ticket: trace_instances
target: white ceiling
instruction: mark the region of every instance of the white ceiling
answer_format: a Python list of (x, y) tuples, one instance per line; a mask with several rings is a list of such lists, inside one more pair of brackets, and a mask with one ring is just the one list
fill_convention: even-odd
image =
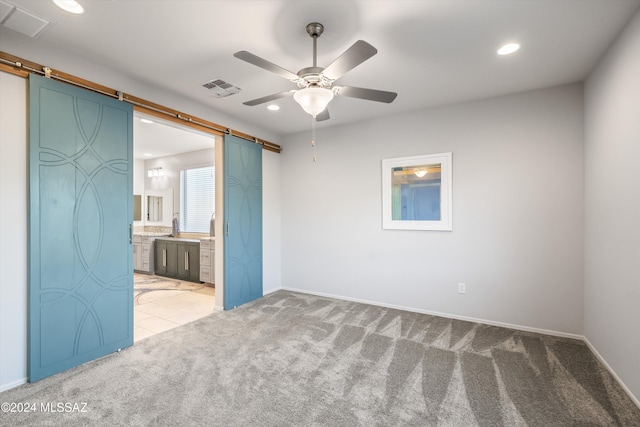
[[(211, 135), (202, 133), (179, 125), (150, 116), (135, 112), (133, 126), (134, 158), (139, 159), (151, 159), (159, 157), (171, 156), (176, 154), (207, 149), (213, 150), (215, 145), (215, 137)], [(141, 119), (146, 119), (148, 122), (142, 122)]]
[[(222, 113), (249, 122), (280, 135), (309, 129), (310, 119), (291, 98), (279, 100), (280, 112), (269, 112), (264, 105), (250, 107), (243, 105), (244, 101), (295, 88), (291, 82), (233, 57), (235, 51), (246, 50), (293, 72), (312, 65), (312, 41), (305, 31), (306, 24), (316, 21), (325, 25), (325, 33), (318, 39), (318, 65), (325, 67), (358, 39), (366, 40), (378, 49), (378, 54), (346, 74), (337, 83), (398, 92), (397, 98), (391, 105), (338, 96), (330, 104), (331, 119), (319, 126), (330, 126), (441, 105), (574, 82), (584, 79), (640, 5), (640, 0), (304, 0), (173, 0), (122, 0), (102, 1), (78, 0), (86, 9), (84, 15), (72, 15), (59, 9), (48, 0), (6, 0), (54, 22), (34, 42), (46, 48), (64, 49), (95, 63), (119, 70), (126, 75), (183, 95)], [(242, 93), (219, 99), (200, 85), (214, 78), (221, 78), (241, 88)], [(516, 54), (505, 57), (495, 55), (499, 45), (515, 40), (523, 46)], [(0, 26), (0, 37), (27, 37)], [(213, 113), (207, 120), (217, 121)]]

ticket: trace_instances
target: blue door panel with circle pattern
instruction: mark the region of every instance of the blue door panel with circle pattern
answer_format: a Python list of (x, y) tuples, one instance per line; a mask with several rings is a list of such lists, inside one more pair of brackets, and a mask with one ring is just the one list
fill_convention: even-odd
[(30, 169), (29, 224), (29, 378), (32, 382), (113, 352), (133, 344), (133, 250), (130, 238), (133, 210), (132, 178), (133, 110), (131, 105), (111, 98), (42, 77), (31, 75), (29, 87), (29, 165)]
[(224, 135), (224, 222), (225, 231), (224, 242), (224, 309), (231, 309), (261, 297), (263, 293), (262, 220), (262, 146), (232, 135)]

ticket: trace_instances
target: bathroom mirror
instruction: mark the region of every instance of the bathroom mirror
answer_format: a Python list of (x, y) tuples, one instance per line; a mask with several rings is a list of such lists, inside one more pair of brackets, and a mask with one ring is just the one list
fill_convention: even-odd
[(147, 220), (151, 222), (155, 222), (162, 221), (163, 197), (159, 196), (153, 196), (149, 195), (147, 198)]
[(145, 191), (145, 225), (156, 226), (171, 226), (173, 199), (173, 190), (151, 190), (149, 191)]

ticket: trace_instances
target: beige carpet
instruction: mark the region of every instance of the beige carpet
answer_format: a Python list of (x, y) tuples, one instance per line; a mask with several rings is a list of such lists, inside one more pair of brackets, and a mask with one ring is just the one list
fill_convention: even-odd
[(30, 402), (40, 405), (47, 402), (86, 403), (85, 413), (0, 413), (1, 425), (118, 426), (451, 426), (640, 426), (640, 411), (581, 341), (571, 340), (296, 293), (280, 291), (229, 312), (218, 312), (195, 322), (141, 341), (132, 348), (35, 383), (0, 394), (0, 402)]

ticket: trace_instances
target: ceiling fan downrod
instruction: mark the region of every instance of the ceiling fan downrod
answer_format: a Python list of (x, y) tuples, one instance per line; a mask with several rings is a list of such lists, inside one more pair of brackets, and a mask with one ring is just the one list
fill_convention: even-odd
[(309, 35), (313, 40), (313, 68), (317, 67), (317, 39), (324, 32), (324, 27), (321, 23), (314, 22), (307, 25), (306, 30)]

